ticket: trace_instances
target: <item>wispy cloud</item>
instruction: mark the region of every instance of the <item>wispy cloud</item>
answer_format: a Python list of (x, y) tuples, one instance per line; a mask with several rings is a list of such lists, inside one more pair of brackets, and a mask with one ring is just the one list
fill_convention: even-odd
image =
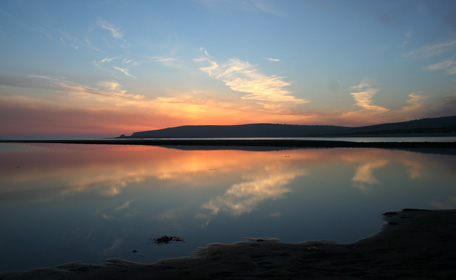
[(250, 12), (260, 12), (274, 15), (283, 16), (284, 14), (280, 7), (276, 5), (270, 0), (234, 0), (236, 1), (230, 0), (200, 0), (209, 6), (224, 5), (229, 7), (233, 7), (242, 10)]
[(409, 31), (405, 33), (404, 36), (404, 37), (403, 41), (400, 46), (403, 48), (407, 46), (409, 43), (412, 36), (412, 32)]
[(172, 57), (154, 56), (155, 57), (151, 57), (152, 61), (157, 62), (159, 62), (166, 66), (167, 66), (171, 67), (176, 66), (175, 63), (177, 60), (177, 58)]
[(113, 66), (114, 69), (119, 71), (126, 75), (127, 76), (134, 78), (136, 78), (131, 74), (129, 73), (127, 69), (116, 66)]
[(380, 112), (384, 112), (389, 111), (389, 109), (376, 105), (371, 104), (373, 103), (372, 99), (375, 94), (381, 90), (377, 88), (373, 88), (369, 80), (365, 79), (359, 84), (351, 87), (351, 89), (356, 90), (358, 91), (356, 92), (352, 92), (350, 93), (356, 101), (356, 105), (363, 108), (371, 111)]
[(456, 73), (456, 57), (452, 57), (452, 58), (433, 64), (426, 67), (425, 68), (426, 70), (435, 71), (442, 70), (447, 71), (449, 75), (455, 75)]
[(96, 95), (111, 97), (120, 97), (126, 99), (141, 99), (145, 97), (141, 95), (137, 95), (129, 94), (126, 90), (122, 89), (122, 87), (119, 82), (113, 81), (98, 81), (95, 85), (91, 86), (75, 83), (62, 78), (43, 76), (33, 75), (29, 77), (36, 78), (46, 80), (52, 84), (56, 86), (60, 87), (60, 89), (65, 91), (82, 93)]
[(67, 46), (71, 47), (75, 49), (79, 49), (81, 47), (89, 48), (97, 51), (101, 51), (99, 49), (94, 46), (93, 45), (88, 38), (84, 38), (70, 33), (64, 30), (58, 29), (60, 30), (56, 30), (60, 38), (60, 42), (65, 46)]
[(96, 23), (97, 25), (106, 30), (110, 31), (112, 36), (117, 39), (121, 39), (123, 36), (123, 35), (119, 30), (119, 28), (117, 28), (112, 24), (100, 18), (99, 18)]
[(106, 57), (102, 59), (101, 62), (101, 63), (110, 62), (119, 58), (120, 57)]
[(268, 57), (268, 58), (265, 59), (272, 62), (279, 62), (280, 60), (281, 59), (273, 58)]
[(443, 43), (438, 43), (431, 45), (429, 45), (401, 54), (405, 57), (418, 55), (429, 56), (433, 56), (441, 53), (453, 47), (456, 47), (456, 40), (455, 40)]
[(253, 65), (246, 61), (242, 61), (236, 58), (231, 59), (220, 65), (204, 50), (205, 56), (193, 60), (197, 62), (206, 62), (210, 64), (209, 66), (201, 67), (200, 70), (207, 73), (210, 76), (221, 81), (232, 90), (249, 94), (243, 96), (242, 99), (248, 99), (260, 101), (279, 102), (289, 102), (297, 104), (307, 103), (307, 100), (297, 98), (291, 95), (290, 91), (286, 89), (291, 83), (285, 80), (285, 77), (282, 77), (273, 75), (269, 76), (261, 73), (257, 66)]
[(422, 108), (423, 104), (424, 96), (420, 95), (419, 95), (416, 93), (413, 93), (409, 94), (409, 99), (405, 101), (410, 105), (405, 106), (405, 107), (401, 110), (409, 112), (410, 111), (415, 111), (421, 108)]
[[(120, 69), (126, 70), (125, 66), (124, 68), (117, 66), (118, 65), (128, 65), (128, 67), (137, 66), (142, 64), (130, 58), (126, 57), (118, 56), (114, 56), (116, 57), (105, 57), (101, 60), (93, 61), (92, 64), (98, 67), (101, 67), (103, 63), (104, 64), (107, 65), (108, 68), (110, 68), (110, 65), (118, 64), (114, 67), (118, 67), (114, 69), (124, 72), (123, 71), (117, 68), (122, 68)], [(128, 69), (127, 72), (129, 73)]]

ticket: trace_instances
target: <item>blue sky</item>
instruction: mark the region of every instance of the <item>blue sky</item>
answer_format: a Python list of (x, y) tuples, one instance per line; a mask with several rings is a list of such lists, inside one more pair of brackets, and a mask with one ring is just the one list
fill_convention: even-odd
[(1, 43), (0, 94), (1, 137), (32, 135), (110, 135), (189, 124), (237, 124), (259, 122), (304, 124), (328, 124), (354, 126), (421, 118), (455, 115), (456, 100), (456, 1), (273, 1), (263, 0), (111, 1), (4, 1), (0, 1), (0, 39)]

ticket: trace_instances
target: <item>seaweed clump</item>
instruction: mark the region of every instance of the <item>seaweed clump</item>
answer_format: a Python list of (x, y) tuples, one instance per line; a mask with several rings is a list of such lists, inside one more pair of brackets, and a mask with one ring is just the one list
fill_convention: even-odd
[(185, 244), (185, 240), (180, 237), (176, 236), (172, 236), (164, 235), (163, 236), (154, 238), (152, 239), (154, 244), (168, 244), (174, 242), (184, 242)]

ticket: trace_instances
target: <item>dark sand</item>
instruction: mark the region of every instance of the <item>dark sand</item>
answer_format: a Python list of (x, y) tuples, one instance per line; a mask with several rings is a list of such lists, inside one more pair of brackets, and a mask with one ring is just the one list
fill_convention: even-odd
[(212, 244), (198, 250), (191, 256), (172, 259), (165, 259), (153, 264), (141, 264), (118, 259), (109, 259), (102, 265), (75, 263), (66, 264), (53, 268), (46, 268), (23, 272), (12, 272), (1, 274), (0, 279), (171, 279), (456, 279), (456, 210), (444, 210), (434, 211), (406, 209), (399, 212), (390, 212), (383, 214), (386, 223), (378, 234), (351, 244), (342, 244), (320, 241), (311, 241), (300, 243), (282, 243), (274, 239), (252, 239), (228, 245), (222, 244)]

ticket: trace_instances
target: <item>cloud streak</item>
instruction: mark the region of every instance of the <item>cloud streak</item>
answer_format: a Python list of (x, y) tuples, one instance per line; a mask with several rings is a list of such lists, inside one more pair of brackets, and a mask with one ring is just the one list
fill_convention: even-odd
[(430, 45), (428, 45), (405, 53), (401, 55), (405, 57), (420, 55), (427, 56), (433, 56), (441, 53), (453, 47), (456, 47), (456, 40), (452, 40), (454, 41), (450, 41), (443, 43), (438, 43)]
[(133, 95), (128, 93), (127, 90), (123, 90), (121, 86), (118, 82), (112, 80), (110, 81), (100, 81), (96, 83), (96, 86), (91, 86), (80, 84), (75, 83), (61, 78), (57, 78), (45, 76), (39, 76), (33, 75), (32, 78), (42, 79), (50, 82), (54, 87), (56, 86), (63, 90), (71, 92), (82, 93), (96, 95), (111, 97), (119, 97), (125, 99), (133, 99), (137, 100), (145, 98), (143, 95)]
[(233, 91), (248, 93), (241, 98), (251, 100), (271, 102), (287, 102), (297, 104), (309, 103), (304, 99), (300, 99), (293, 96), (290, 91), (286, 89), (291, 83), (285, 80), (285, 77), (276, 76), (274, 75), (269, 76), (260, 72), (257, 66), (253, 65), (248, 62), (235, 58), (229, 59), (227, 62), (220, 65), (204, 50), (205, 56), (193, 60), (197, 62), (206, 62), (210, 64), (209, 66), (201, 67), (200, 70), (207, 73), (209, 76), (221, 81)]
[(100, 61), (101, 63), (110, 62), (119, 58), (120, 57), (106, 57), (104, 58)]
[(356, 105), (362, 108), (367, 110), (376, 112), (381, 113), (389, 111), (389, 109), (376, 105), (371, 104), (373, 103), (372, 99), (375, 94), (381, 90), (382, 89), (372, 88), (372, 87), (369, 81), (365, 79), (359, 84), (355, 86), (351, 87), (351, 89), (356, 90), (358, 90), (356, 92), (352, 92), (350, 93), (356, 101)]
[(151, 57), (152, 61), (157, 62), (159, 62), (166, 66), (170, 67), (174, 67), (176, 66), (175, 63), (177, 60), (177, 58), (171, 57), (153, 56), (155, 57)]
[(241, 10), (249, 12), (257, 12), (274, 15), (279, 16), (284, 16), (284, 14), (279, 7), (269, 0), (244, 0), (240, 1), (224, 0), (202, 0), (205, 4), (209, 6), (222, 5), (226, 5), (230, 7), (234, 7)]
[(123, 36), (123, 35), (119, 30), (119, 28), (117, 28), (113, 25), (106, 21), (100, 18), (99, 18), (96, 23), (98, 26), (106, 30), (110, 31), (112, 36), (117, 39), (121, 39)]
[(126, 75), (126, 76), (134, 78), (136, 77), (134, 76), (133, 75), (129, 73), (127, 69), (116, 66), (113, 66), (114, 69), (119, 71)]
[(424, 96), (416, 94), (417, 93), (413, 93), (409, 94), (409, 99), (405, 101), (410, 105), (405, 106), (402, 110), (407, 112), (414, 111), (418, 110), (418, 109), (422, 108), (423, 104)]
[(426, 70), (433, 71), (438, 71), (442, 70), (447, 72), (450, 75), (456, 75), (456, 57), (452, 57), (452, 58), (433, 64), (426, 67), (425, 68)]

